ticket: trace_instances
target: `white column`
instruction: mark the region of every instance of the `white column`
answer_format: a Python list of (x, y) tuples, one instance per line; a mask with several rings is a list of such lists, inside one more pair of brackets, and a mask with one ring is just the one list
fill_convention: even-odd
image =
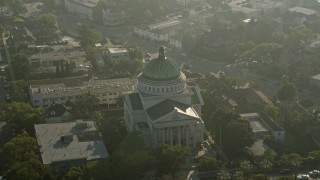
[(195, 125), (194, 124), (192, 129), (193, 133), (193, 146), (195, 149), (196, 145), (196, 139), (197, 141), (196, 135), (197, 137)]
[(189, 147), (189, 128), (187, 125), (185, 131), (186, 129), (186, 147)]
[(168, 129), (170, 130), (170, 144), (173, 145), (173, 128)]
[(164, 129), (161, 129), (162, 138), (162, 142), (164, 145), (165, 141), (165, 134)]
[(179, 125), (178, 130), (178, 140), (177, 144), (181, 144), (181, 127)]
[(170, 141), (170, 135), (169, 128), (166, 128), (166, 141)]

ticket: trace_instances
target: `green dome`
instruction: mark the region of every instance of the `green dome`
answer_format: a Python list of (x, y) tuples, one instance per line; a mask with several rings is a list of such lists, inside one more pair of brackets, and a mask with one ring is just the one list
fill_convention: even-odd
[(157, 81), (161, 81), (172, 80), (177, 79), (180, 75), (180, 70), (177, 64), (172, 60), (166, 57), (163, 57), (163, 58), (159, 56), (158, 58), (155, 58), (150, 61), (146, 66), (143, 71), (142, 76), (150, 80)]

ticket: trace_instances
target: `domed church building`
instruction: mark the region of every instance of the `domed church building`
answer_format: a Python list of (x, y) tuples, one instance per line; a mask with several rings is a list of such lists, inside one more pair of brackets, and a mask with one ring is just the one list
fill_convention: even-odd
[(189, 147), (196, 147), (196, 144), (203, 141), (204, 129), (204, 123), (200, 116), (201, 116), (201, 106), (203, 105), (203, 101), (199, 86), (191, 87), (186, 84), (186, 77), (183, 72), (181, 72), (178, 65), (164, 54), (164, 47), (160, 47), (158, 58), (151, 59), (138, 78), (138, 84), (136, 89), (132, 94), (124, 95), (124, 116), (126, 128), (129, 132), (133, 132), (137, 131), (142, 133), (150, 146), (155, 147), (162, 143), (174, 145), (179, 144)]

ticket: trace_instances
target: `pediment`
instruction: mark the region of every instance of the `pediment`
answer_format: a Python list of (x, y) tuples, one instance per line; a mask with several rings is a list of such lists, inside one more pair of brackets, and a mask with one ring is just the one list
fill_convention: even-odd
[(154, 119), (154, 123), (172, 122), (179, 121), (181, 122), (185, 120), (191, 121), (189, 120), (195, 120), (201, 118), (194, 112), (196, 111), (192, 108), (187, 109), (187, 111), (185, 112), (180, 110), (176, 108), (173, 111), (155, 120)]

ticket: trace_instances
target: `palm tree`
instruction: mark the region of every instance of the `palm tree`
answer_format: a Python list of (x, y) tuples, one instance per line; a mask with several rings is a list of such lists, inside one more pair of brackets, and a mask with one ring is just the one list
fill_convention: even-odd
[(245, 177), (245, 179), (248, 179), (250, 174), (250, 169), (251, 171), (252, 166), (251, 162), (247, 160), (242, 160), (240, 163), (240, 169), (243, 173)]
[(267, 159), (263, 159), (259, 161), (258, 164), (259, 168), (264, 171), (265, 176), (265, 180), (267, 180), (267, 171), (272, 168), (273, 165), (271, 161)]
[(229, 172), (225, 170), (221, 170), (217, 175), (218, 175), (218, 179), (221, 180), (227, 180), (231, 179), (230, 173)]

